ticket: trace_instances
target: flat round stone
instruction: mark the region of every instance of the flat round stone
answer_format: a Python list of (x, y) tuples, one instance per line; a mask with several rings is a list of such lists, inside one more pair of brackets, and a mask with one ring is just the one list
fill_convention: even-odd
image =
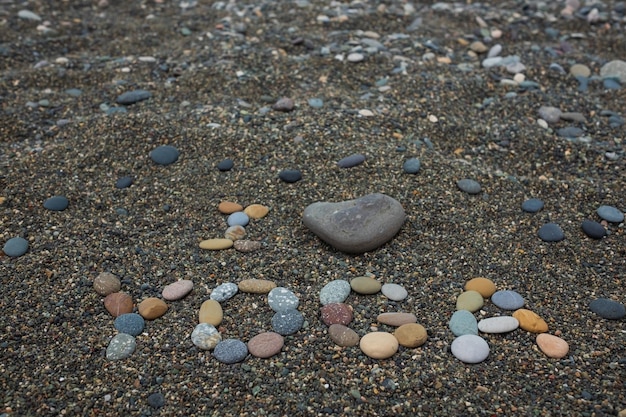
[(116, 99), (117, 104), (128, 105), (133, 104), (148, 99), (152, 96), (150, 92), (142, 89), (136, 89), (138, 90), (133, 90), (125, 92), (119, 95)]
[(218, 163), (217, 166), (218, 170), (221, 171), (228, 171), (232, 169), (234, 165), (234, 163), (231, 159), (227, 158)]
[(176, 162), (179, 156), (179, 152), (178, 149), (170, 145), (161, 145), (156, 148), (150, 152), (150, 157), (155, 164), (164, 165), (168, 165)]
[(290, 290), (286, 288), (282, 287), (276, 287), (271, 290), (268, 294), (268, 303), (270, 307), (276, 312), (291, 309), (297, 309), (299, 305), (299, 298)]
[(484, 301), (483, 297), (480, 293), (476, 291), (471, 290), (469, 291), (465, 291), (457, 297), (456, 306), (456, 310), (467, 310), (471, 312), (478, 311), (484, 305)]
[(13, 257), (17, 257), (21, 256), (27, 252), (29, 245), (27, 240), (21, 237), (13, 237), (6, 241), (3, 247), (3, 252), (8, 256)]
[(472, 195), (480, 193), (482, 189), (479, 183), (476, 181), (472, 179), (462, 179), (458, 181), (457, 180), (457, 185), (460, 190)]
[(528, 199), (523, 202), (521, 207), (523, 211), (531, 213), (535, 213), (539, 211), (544, 208), (544, 203), (541, 199), (535, 198), (532, 198)]
[(493, 281), (487, 278), (481, 277), (476, 277), (466, 282), (464, 289), (467, 291), (476, 291), (481, 294), (482, 298), (488, 298), (492, 296), (496, 291), (496, 287)]
[(216, 328), (212, 325), (208, 323), (199, 323), (192, 332), (191, 337), (192, 343), (198, 348), (203, 350), (207, 350), (214, 349), (217, 344), (222, 341), (221, 335)]
[(54, 196), (49, 198), (44, 202), (43, 206), (47, 209), (53, 211), (61, 211), (67, 208), (69, 204), (69, 200), (64, 196)]
[(291, 169), (285, 169), (287, 170), (282, 170), (278, 175), (281, 180), (288, 183), (294, 183), (301, 180), (302, 178), (302, 174), (299, 170)]
[(199, 246), (201, 249), (212, 250), (222, 250), (227, 249), (232, 247), (234, 243), (232, 240), (224, 238), (211, 238), (213, 239), (208, 239), (200, 242)]
[(244, 226), (244, 227), (249, 223), (249, 219), (248, 215), (241, 211), (240, 212), (236, 212), (229, 215), (227, 219), (227, 222), (228, 226), (233, 226), (237, 225)]
[(344, 347), (356, 346), (359, 342), (360, 339), (358, 335), (355, 331), (344, 325), (340, 324), (331, 324), (328, 330), (331, 339), (336, 345)]
[(390, 333), (384, 332), (372, 332), (367, 334), (360, 339), (359, 345), (362, 352), (371, 358), (376, 359), (385, 359), (394, 355), (397, 351), (399, 347), (398, 339)]
[(587, 219), (582, 221), (581, 227), (584, 233), (589, 237), (595, 239), (599, 239), (603, 238), (606, 234), (606, 230), (603, 225), (597, 222)]
[(210, 299), (203, 302), (200, 308), (198, 323), (206, 323), (210, 324), (214, 326), (218, 326), (222, 322), (223, 318), (223, 310), (220, 303), (212, 299)]
[(117, 317), (114, 322), (114, 326), (120, 333), (124, 333), (129, 334), (132, 336), (136, 336), (142, 333), (144, 329), (145, 325), (145, 321), (143, 317), (136, 313), (126, 313), (128, 314), (123, 314)]
[(304, 322), (304, 317), (299, 311), (294, 309), (289, 309), (291, 310), (286, 310), (275, 313), (271, 320), (272, 328), (278, 333), (284, 336), (289, 335), (295, 333), (300, 330)]
[(402, 286), (398, 284), (392, 283), (388, 283), (381, 286), (381, 291), (384, 296), (393, 301), (402, 301), (408, 297), (408, 293), (406, 289)]
[(514, 291), (510, 290), (501, 290), (494, 293), (491, 298), (492, 303), (493, 303), (498, 307), (505, 310), (516, 310), (524, 306), (525, 301), (522, 296), (518, 293)]
[(127, 358), (135, 351), (136, 347), (136, 342), (135, 338), (131, 335), (126, 333), (119, 333), (111, 339), (107, 347), (106, 352), (106, 358), (109, 360), (121, 360)]
[(548, 325), (539, 315), (532, 311), (527, 309), (518, 309), (513, 313), (513, 317), (518, 320), (520, 328), (527, 331), (534, 333), (543, 333), (548, 331)]
[(125, 176), (117, 179), (115, 185), (116, 188), (121, 189), (130, 187), (131, 184), (132, 186), (133, 181), (133, 177), (129, 176)]
[(550, 242), (557, 242), (563, 240), (565, 236), (560, 226), (554, 223), (547, 223), (542, 226), (538, 231), (538, 235), (543, 241)]
[(138, 306), (138, 312), (144, 319), (149, 320), (153, 320), (162, 316), (166, 313), (168, 309), (168, 305), (161, 299), (154, 297), (149, 297), (140, 302)]
[(353, 154), (344, 158), (343, 158), (337, 162), (337, 165), (341, 168), (350, 168), (361, 164), (365, 161), (366, 157), (364, 155), (360, 154)]
[(123, 314), (130, 313), (132, 312), (134, 305), (133, 300), (128, 294), (121, 292), (115, 292), (117, 293), (112, 293), (106, 296), (104, 300), (104, 305), (106, 309), (113, 317), (117, 317)]
[(221, 303), (233, 297), (238, 291), (238, 287), (235, 283), (227, 282), (219, 285), (212, 290), (210, 294), (210, 299), (214, 300)]
[(273, 332), (265, 332), (257, 335), (248, 341), (248, 349), (251, 355), (260, 358), (269, 358), (279, 353), (284, 345), (284, 338), (280, 334)]
[(421, 164), (419, 159), (417, 158), (408, 158), (403, 164), (403, 169), (405, 173), (410, 174), (415, 174), (419, 172)]
[(466, 310), (457, 310), (452, 316), (449, 322), (449, 327), (452, 332), (455, 336), (461, 336), (466, 334), (477, 335), (478, 333), (477, 321), (474, 315), (470, 312)]
[(226, 339), (218, 343), (213, 350), (213, 357), (220, 362), (227, 364), (232, 364), (243, 361), (248, 354), (248, 349), (246, 344), (240, 340), (236, 339)]
[(228, 201), (223, 201), (219, 203), (218, 207), (218, 211), (219, 211), (223, 214), (231, 214), (235, 212), (238, 212), (243, 210), (243, 206), (240, 205), (240, 204)]
[(624, 318), (626, 315), (626, 309), (624, 305), (616, 301), (610, 299), (604, 298), (598, 298), (590, 303), (589, 307), (591, 311), (606, 319), (616, 320)]
[(162, 289), (162, 295), (165, 300), (172, 301), (179, 300), (183, 298), (190, 293), (193, 289), (193, 281), (183, 279), (167, 285)]
[(238, 290), (245, 293), (262, 294), (266, 294), (268, 293), (277, 286), (273, 281), (261, 279), (247, 279), (241, 281), (238, 285)]
[(563, 358), (568, 355), (569, 350), (569, 346), (567, 342), (559, 337), (546, 333), (542, 333), (537, 335), (536, 342), (541, 351), (547, 356), (551, 358), (559, 359)]
[(269, 208), (266, 206), (259, 204), (251, 204), (244, 209), (244, 213), (245, 213), (252, 219), (259, 219), (265, 217), (269, 212)]
[(325, 305), (331, 303), (342, 303), (346, 300), (349, 295), (351, 291), (351, 287), (349, 282), (345, 280), (333, 280), (325, 285), (320, 291), (320, 304)]
[(466, 334), (454, 339), (451, 345), (452, 354), (458, 359), (465, 363), (471, 363), (469, 364), (479, 363), (485, 360), (488, 356), (490, 351), (488, 343), (482, 338), (476, 335)]
[(615, 207), (606, 205), (601, 205), (597, 210), (597, 214), (603, 219), (609, 222), (614, 223), (621, 223), (624, 219), (624, 213), (620, 210)]
[(383, 324), (396, 327), (401, 326), (405, 324), (417, 322), (417, 318), (414, 313), (398, 312), (385, 312), (387, 313), (382, 313), (377, 316), (377, 321)]
[(416, 323), (408, 323), (404, 324), (397, 328), (394, 334), (400, 345), (405, 347), (412, 348), (418, 347), (422, 345), (426, 342), (427, 338), (427, 332), (425, 328), (421, 325)]
[(342, 303), (330, 303), (321, 307), (320, 311), (322, 321), (328, 326), (335, 324), (341, 324), (347, 326), (352, 320), (353, 316), (352, 309), (349, 305)]
[(515, 317), (507, 316), (499, 316), (497, 317), (492, 317), (480, 320), (478, 323), (478, 328), (480, 332), (487, 333), (504, 333), (512, 331), (519, 327), (519, 321)]
[(364, 295), (369, 295), (378, 293), (381, 290), (382, 284), (377, 280), (367, 276), (362, 276), (354, 278), (350, 281), (350, 286), (356, 293)]
[(105, 296), (110, 295), (108, 294), (119, 292), (121, 288), (121, 282), (119, 278), (115, 275), (109, 272), (102, 272), (94, 279), (93, 286), (94, 290), (100, 295)]

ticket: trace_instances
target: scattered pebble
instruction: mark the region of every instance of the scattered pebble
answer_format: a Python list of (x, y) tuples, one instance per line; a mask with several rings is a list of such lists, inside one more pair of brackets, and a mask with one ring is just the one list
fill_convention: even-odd
[(488, 356), (490, 352), (489, 346), (485, 340), (479, 336), (471, 334), (466, 334), (456, 337), (451, 345), (452, 354), (458, 359), (465, 363), (471, 363), (469, 364), (479, 363), (485, 360)]
[(251, 219), (260, 219), (266, 216), (269, 212), (269, 208), (266, 206), (259, 204), (251, 204), (244, 209), (244, 213)]
[(163, 288), (162, 293), (163, 299), (170, 301), (180, 300), (190, 293), (193, 289), (193, 281), (189, 280), (183, 279), (167, 285)]
[(221, 284), (216, 287), (211, 291), (210, 295), (210, 299), (214, 300), (221, 303), (233, 297), (238, 291), (238, 287), (235, 283), (227, 282), (222, 284)]
[(61, 211), (67, 208), (69, 204), (69, 200), (64, 196), (54, 196), (49, 198), (44, 202), (43, 206), (47, 209), (53, 211)]
[(331, 324), (328, 330), (330, 339), (337, 345), (345, 347), (356, 346), (359, 342), (360, 339), (358, 335), (355, 331), (344, 325), (340, 324)]
[(466, 282), (465, 287), (464, 286), (465, 291), (475, 291), (479, 293), (483, 298), (489, 298), (495, 293), (496, 289), (495, 283), (488, 278), (480, 277), (476, 277)]
[(405, 173), (410, 174), (415, 174), (419, 172), (420, 168), (420, 160), (417, 158), (410, 158), (405, 161), (403, 165), (403, 169)]
[(501, 309), (508, 310), (518, 310), (524, 306), (525, 302), (522, 296), (518, 293), (514, 291), (510, 290), (501, 290), (495, 292), (491, 297), (491, 302)]
[(128, 294), (121, 292), (115, 292), (117, 293), (112, 293), (106, 296), (104, 300), (104, 305), (106, 309), (113, 317), (117, 317), (123, 314), (131, 313), (133, 311), (134, 303), (132, 298)]
[(193, 344), (200, 349), (205, 350), (209, 350), (214, 349), (217, 344), (222, 341), (221, 335), (216, 328), (212, 325), (208, 323), (199, 323), (194, 329), (191, 335), (191, 339)]
[(218, 211), (219, 211), (223, 214), (231, 214), (235, 212), (239, 212), (244, 210), (244, 207), (239, 204), (233, 202), (227, 201), (223, 201), (219, 203), (218, 207)]
[(302, 178), (302, 173), (298, 170), (292, 169), (288, 169), (286, 170), (282, 170), (278, 175), (281, 180), (288, 183), (294, 183), (301, 180)]
[(551, 358), (559, 359), (563, 358), (568, 355), (569, 350), (569, 346), (567, 342), (561, 338), (557, 336), (546, 333), (539, 333), (536, 338), (536, 342), (541, 351), (547, 356)]
[(469, 290), (471, 291), (465, 291), (457, 297), (456, 306), (456, 310), (467, 310), (471, 312), (475, 312), (479, 310), (484, 304), (483, 296), (477, 291)]
[(283, 97), (278, 100), (272, 107), (274, 110), (284, 112), (289, 112), (293, 110), (295, 106), (295, 105), (294, 101), (290, 98), (286, 97)]
[(600, 70), (600, 74), (601, 78), (614, 77), (618, 78), (621, 83), (626, 84), (626, 62), (622, 60), (613, 60), (603, 65)]
[(24, 9), (18, 12), (17, 16), (21, 19), (26, 20), (37, 21), (41, 21), (42, 19), (39, 15), (31, 11)]
[(603, 238), (606, 234), (606, 230), (603, 225), (597, 222), (591, 220), (585, 219), (581, 224), (582, 229), (585, 234), (589, 237), (595, 239), (599, 239)]
[(562, 113), (560, 109), (552, 106), (541, 106), (538, 111), (539, 117), (549, 123), (556, 123), (560, 121)]
[(221, 238), (214, 238), (210, 239), (204, 240), (200, 242), (199, 246), (201, 249), (212, 250), (222, 250), (227, 249), (233, 246), (233, 242), (231, 239)]
[(246, 232), (244, 227), (240, 225), (234, 225), (227, 228), (224, 234), (224, 238), (231, 240), (234, 242), (239, 240), (245, 237)]
[(116, 103), (124, 105), (128, 105), (132, 104), (149, 99), (153, 95), (149, 91), (138, 89), (139, 90), (134, 90), (123, 93), (116, 98)]
[(320, 291), (319, 296), (320, 302), (323, 306), (331, 303), (342, 303), (346, 300), (349, 295), (351, 291), (351, 286), (349, 282), (345, 280), (333, 280), (325, 285)]
[(115, 185), (116, 188), (120, 189), (127, 188), (131, 186), (133, 182), (133, 177), (129, 176), (125, 176), (117, 179)]
[(417, 318), (414, 313), (398, 312), (386, 312), (378, 315), (377, 317), (377, 321), (383, 324), (396, 327), (401, 326), (405, 324), (417, 322)]
[(615, 207), (606, 205), (602, 205), (597, 209), (597, 213), (599, 217), (609, 222), (614, 223), (620, 223), (624, 221), (624, 213), (620, 210)]
[(557, 242), (563, 240), (565, 236), (560, 226), (554, 223), (545, 223), (538, 231), (538, 235), (541, 240), (548, 242)]
[(253, 252), (258, 250), (262, 248), (262, 243), (258, 241), (246, 240), (236, 240), (234, 243), (233, 247), (238, 251), (246, 253)]
[(341, 324), (346, 326), (352, 321), (353, 315), (351, 307), (349, 305), (342, 303), (330, 303), (321, 307), (320, 312), (322, 321), (328, 326), (335, 324)]
[(348, 54), (347, 59), (350, 63), (351, 62), (355, 63), (363, 61), (365, 57), (363, 54), (356, 52)]
[(120, 315), (116, 318), (114, 322), (114, 326), (120, 333), (124, 333), (128, 334), (132, 336), (136, 336), (142, 333), (144, 329), (145, 325), (145, 321), (143, 317), (136, 313), (128, 313)]
[(268, 293), (277, 286), (273, 281), (261, 279), (247, 279), (239, 282), (238, 287), (239, 291), (246, 293), (262, 294), (266, 294)]
[(157, 392), (150, 395), (147, 400), (149, 406), (150, 406), (157, 409), (163, 407), (165, 404), (165, 396), (161, 393)]
[(399, 345), (398, 339), (393, 334), (385, 332), (372, 332), (367, 334), (360, 339), (359, 345), (362, 352), (371, 358), (376, 359), (385, 359), (391, 357), (398, 351)]
[(136, 342), (135, 338), (131, 335), (126, 333), (119, 333), (113, 337), (108, 346), (106, 350), (106, 358), (111, 361), (118, 360), (126, 359), (135, 351), (136, 347)]
[(322, 108), (324, 104), (323, 100), (318, 98), (312, 98), (308, 100), (308, 104), (313, 108)]
[(8, 256), (13, 257), (17, 257), (21, 256), (27, 252), (29, 247), (28, 241), (21, 237), (14, 237), (6, 241), (3, 247), (3, 252)]
[(579, 76), (586, 77), (590, 77), (591, 73), (591, 72), (590, 68), (585, 65), (581, 64), (575, 64), (570, 67), (569, 73), (573, 76), (575, 77)]
[(527, 309), (518, 309), (513, 313), (513, 317), (518, 320), (520, 328), (527, 331), (534, 333), (543, 333), (548, 331), (548, 325), (539, 315), (532, 311)]
[(605, 298), (598, 298), (590, 303), (589, 307), (591, 311), (606, 319), (617, 320), (624, 318), (626, 315), (626, 309), (623, 304), (613, 300)]
[(531, 198), (526, 200), (522, 203), (522, 210), (526, 212), (533, 213), (535, 213), (539, 211), (544, 208), (544, 203), (541, 199), (535, 198)]
[(350, 281), (350, 285), (352, 290), (359, 294), (365, 295), (374, 294), (380, 292), (382, 285), (380, 282), (375, 279), (368, 276), (363, 276), (354, 278)]
[(240, 340), (236, 339), (226, 339), (219, 342), (215, 347), (213, 351), (213, 357), (220, 362), (227, 364), (232, 364), (243, 361), (248, 354), (248, 350), (247, 345)]
[(164, 165), (168, 165), (176, 162), (179, 156), (179, 151), (174, 147), (170, 145), (161, 145), (156, 148), (150, 152), (150, 157), (155, 164)]
[(269, 358), (279, 353), (284, 345), (284, 338), (280, 334), (273, 332), (264, 332), (255, 336), (248, 341), (248, 349), (250, 354), (259, 358)]
[(234, 162), (230, 159), (226, 158), (218, 163), (217, 166), (218, 170), (221, 171), (229, 171), (233, 168), (234, 164)]
[(202, 303), (199, 311), (198, 323), (207, 323), (214, 326), (218, 326), (222, 322), (223, 318), (223, 310), (221, 304), (217, 301), (213, 299), (209, 299)]
[(284, 287), (276, 287), (271, 290), (268, 294), (268, 303), (270, 307), (276, 312), (282, 311), (290, 309), (297, 309), (299, 305), (299, 298), (290, 290)]
[(477, 194), (481, 192), (481, 188), (480, 184), (476, 181), (471, 179), (463, 179), (458, 181), (457, 180), (457, 185), (460, 190), (472, 195)]
[(228, 226), (233, 226), (237, 225), (244, 226), (244, 227), (249, 223), (249, 219), (248, 215), (241, 211), (237, 212), (235, 212), (229, 215), (227, 219), (227, 222)]
[(358, 165), (362, 164), (365, 160), (366, 158), (364, 155), (360, 154), (353, 154), (351, 155), (346, 157), (338, 161), (337, 164), (340, 168), (351, 168)]

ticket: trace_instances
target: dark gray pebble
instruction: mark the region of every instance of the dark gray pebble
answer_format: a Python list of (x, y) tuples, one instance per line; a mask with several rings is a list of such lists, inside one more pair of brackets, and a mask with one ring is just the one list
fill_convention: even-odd
[(3, 251), (7, 256), (14, 257), (18, 257), (26, 253), (28, 249), (29, 245), (27, 240), (21, 237), (15, 237), (8, 240), (3, 247)]
[(154, 408), (160, 408), (164, 406), (165, 404), (165, 398), (163, 394), (161, 393), (153, 393), (148, 397), (147, 401), (150, 406)]
[(522, 204), (522, 210), (526, 212), (533, 213), (535, 213), (541, 210), (544, 206), (544, 202), (540, 199), (534, 198), (533, 198), (525, 200)]
[(248, 354), (248, 350), (246, 344), (237, 339), (225, 339), (218, 343), (214, 348), (213, 355), (218, 361), (228, 364), (232, 364), (243, 361)]
[(279, 173), (279, 178), (284, 181), (288, 183), (294, 183), (300, 180), (301, 180), (302, 176), (301, 172), (299, 170), (295, 170), (287, 169), (289, 170), (284, 170)]
[(271, 321), (274, 331), (284, 336), (292, 334), (298, 331), (302, 326), (304, 322), (304, 318), (298, 310), (294, 309), (289, 309), (287, 310), (279, 311), (273, 316)]
[(137, 102), (145, 100), (151, 97), (151, 92), (144, 90), (141, 89), (137, 90), (128, 91), (118, 96), (116, 100), (118, 104), (126, 105), (133, 104)]
[(568, 127), (561, 128), (557, 130), (557, 135), (561, 137), (570, 138), (576, 138), (582, 136), (584, 132), (583, 130), (577, 127), (570, 126)]
[(179, 155), (179, 151), (175, 147), (168, 145), (161, 145), (153, 150), (150, 154), (150, 158), (156, 163), (162, 165), (168, 165), (178, 160)]
[(354, 154), (337, 161), (337, 165), (342, 168), (349, 168), (362, 164), (365, 160), (366, 159), (364, 155), (360, 154)]
[(136, 313), (126, 313), (128, 314), (123, 314), (117, 317), (114, 322), (114, 326), (120, 333), (124, 333), (129, 334), (133, 336), (137, 336), (143, 332), (145, 326), (145, 322), (142, 316)]
[(615, 320), (620, 319), (626, 316), (626, 308), (620, 303), (616, 301), (605, 298), (598, 298), (590, 303), (589, 307), (591, 311), (597, 314), (606, 319), (610, 319)]
[(127, 176), (117, 179), (117, 180), (115, 184), (115, 187), (121, 189), (129, 187), (133, 182), (133, 177)]
[(418, 158), (410, 158), (404, 162), (403, 167), (404, 172), (408, 174), (415, 174), (419, 171), (420, 167), (420, 162)]
[(481, 192), (481, 188), (480, 184), (476, 181), (471, 179), (463, 179), (456, 182), (459, 189), (469, 194), (477, 194)]
[(606, 205), (601, 205), (597, 210), (597, 214), (603, 219), (609, 222), (614, 223), (621, 223), (624, 219), (624, 213), (615, 207)]
[(599, 239), (603, 238), (606, 234), (606, 230), (600, 223), (590, 220), (583, 220), (581, 225), (582, 229), (586, 235), (594, 239)]
[(227, 158), (219, 162), (217, 166), (218, 170), (223, 171), (228, 171), (232, 169), (234, 165), (234, 162), (230, 159)]
[(60, 211), (64, 210), (68, 207), (69, 203), (68, 199), (63, 196), (54, 196), (49, 198), (45, 201), (43, 205), (46, 209), (54, 211)]
[(543, 241), (550, 242), (557, 242), (563, 240), (565, 237), (563, 232), (559, 225), (552, 223), (547, 223), (542, 226), (538, 231), (538, 235)]

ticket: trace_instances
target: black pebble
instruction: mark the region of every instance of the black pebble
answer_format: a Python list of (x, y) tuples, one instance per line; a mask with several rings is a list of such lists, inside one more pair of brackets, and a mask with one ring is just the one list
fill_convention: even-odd
[(610, 319), (615, 320), (620, 319), (626, 316), (626, 308), (620, 303), (616, 301), (605, 298), (598, 298), (590, 303), (589, 307), (591, 311), (597, 314), (606, 319)]
[(557, 242), (563, 240), (565, 236), (560, 226), (554, 223), (547, 223), (540, 228), (538, 232), (539, 237), (544, 241), (549, 242)]
[(129, 176), (125, 176), (118, 179), (115, 184), (116, 188), (122, 189), (125, 188), (129, 187), (133, 182), (133, 178)]
[(160, 408), (164, 406), (165, 404), (165, 398), (163, 394), (159, 393), (153, 393), (148, 397), (147, 401), (150, 406), (154, 408)]
[(284, 170), (279, 173), (279, 178), (284, 181), (288, 183), (294, 183), (300, 180), (301, 180), (302, 176), (301, 172), (298, 170)]
[(179, 155), (179, 151), (175, 147), (168, 145), (163, 145), (154, 149), (150, 154), (151, 159), (156, 163), (162, 165), (168, 165), (174, 162), (178, 159)]
[(364, 155), (360, 154), (354, 154), (337, 161), (337, 165), (342, 168), (349, 168), (362, 164), (365, 160), (366, 159)]
[(230, 159), (227, 158), (219, 162), (217, 166), (218, 170), (223, 171), (228, 171), (232, 169), (234, 165), (234, 162)]
[(587, 236), (594, 239), (599, 239), (603, 238), (606, 234), (606, 230), (600, 223), (590, 220), (584, 220), (581, 225), (582, 229)]
[(46, 200), (43, 205), (46, 209), (54, 211), (60, 211), (64, 210), (68, 207), (69, 203), (68, 199), (63, 196), (53, 196)]

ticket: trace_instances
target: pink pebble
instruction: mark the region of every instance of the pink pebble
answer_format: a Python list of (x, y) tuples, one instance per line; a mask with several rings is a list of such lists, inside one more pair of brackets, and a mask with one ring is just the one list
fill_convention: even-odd
[(172, 301), (178, 300), (186, 296), (193, 288), (193, 282), (190, 280), (180, 280), (168, 285), (163, 288), (162, 295), (165, 300)]

